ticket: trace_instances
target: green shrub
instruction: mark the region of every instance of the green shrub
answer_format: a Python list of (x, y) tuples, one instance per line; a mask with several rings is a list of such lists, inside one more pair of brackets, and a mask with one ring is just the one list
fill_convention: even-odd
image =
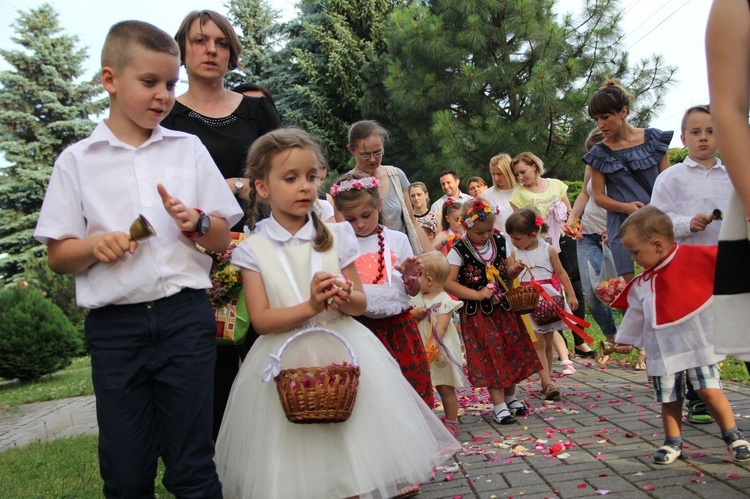
[(573, 181), (563, 180), (563, 181), (568, 187), (567, 193), (571, 206), (574, 204), (576, 199), (582, 190), (583, 186), (583, 182), (578, 180)]
[(77, 352), (77, 356), (87, 355), (84, 339), (84, 331), (85, 319), (89, 309), (77, 307), (75, 292), (75, 279), (73, 274), (60, 275), (49, 269), (45, 258), (35, 263), (26, 266), (24, 276), (31, 286), (38, 289), (49, 299), (62, 310), (79, 334), (81, 347), (81, 351)]
[(0, 291), (0, 377), (11, 379), (17, 378), (22, 382), (34, 380), (44, 375), (55, 372), (69, 365), (73, 357), (81, 348), (81, 340), (77, 332), (61, 309), (49, 300), (39, 290), (24, 288), (10, 288)]

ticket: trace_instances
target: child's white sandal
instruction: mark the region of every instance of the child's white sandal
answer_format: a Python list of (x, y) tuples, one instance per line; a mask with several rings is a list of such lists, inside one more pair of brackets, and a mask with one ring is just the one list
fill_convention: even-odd
[(655, 464), (664, 465), (672, 463), (682, 456), (682, 451), (681, 446), (679, 447), (667, 444), (665, 444), (659, 448), (653, 456), (652, 460)]
[(575, 374), (576, 371), (573, 362), (570, 360), (564, 360), (566, 361), (561, 361), (562, 373), (562, 374), (566, 375), (570, 375)]

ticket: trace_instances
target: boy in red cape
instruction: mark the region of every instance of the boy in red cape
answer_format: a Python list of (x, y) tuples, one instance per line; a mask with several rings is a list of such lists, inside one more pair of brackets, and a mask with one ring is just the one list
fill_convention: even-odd
[(625, 248), (631, 253), (633, 260), (646, 270), (632, 281), (611, 305), (616, 308), (628, 308), (615, 338), (622, 352), (627, 344), (646, 349), (647, 373), (652, 376), (656, 400), (662, 404), (662, 418), (666, 440), (653, 456), (654, 464), (671, 464), (682, 455), (681, 425), (683, 400), (688, 377), (720, 427), (723, 439), (736, 462), (750, 461), (750, 445), (737, 428), (729, 402), (721, 389), (720, 374), (717, 362), (723, 357), (715, 355), (713, 347), (713, 316), (711, 308), (716, 252), (715, 247), (693, 246), (680, 246), (675, 244), (672, 220), (658, 208), (647, 206), (632, 213), (620, 227), (619, 235)]

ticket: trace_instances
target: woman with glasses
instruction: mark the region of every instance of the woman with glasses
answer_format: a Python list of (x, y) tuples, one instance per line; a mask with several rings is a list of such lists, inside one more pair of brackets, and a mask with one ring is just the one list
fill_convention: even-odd
[[(388, 138), (388, 132), (377, 122), (370, 120), (365, 120), (354, 123), (349, 129), (347, 149), (355, 160), (356, 164), (353, 171), (362, 172), (377, 178), (380, 182), (379, 192), (382, 201), (381, 212), (383, 216), (383, 224), (390, 229), (405, 233), (409, 237), (414, 253), (419, 254), (433, 249), (427, 235), (415, 220), (408, 190), (411, 184), (403, 171), (397, 167), (381, 165), (381, 161), (384, 154), (384, 145)], [(344, 220), (341, 214), (336, 210), (336, 218), (339, 222)]]

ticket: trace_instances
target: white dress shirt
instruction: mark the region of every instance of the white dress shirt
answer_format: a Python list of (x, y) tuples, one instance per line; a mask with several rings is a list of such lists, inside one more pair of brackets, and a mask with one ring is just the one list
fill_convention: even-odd
[(210, 287), (209, 271), (212, 263), (211, 257), (200, 251), (193, 240), (185, 236), (165, 209), (156, 185), (162, 183), (169, 193), (188, 206), (202, 209), (206, 214), (226, 219), (231, 226), (242, 217), (242, 211), (233, 194), (204, 146), (196, 136), (156, 126), (147, 142), (136, 148), (117, 139), (105, 122), (100, 122), (89, 137), (65, 149), (56, 161), (34, 234), (36, 239), (46, 245), (50, 239), (61, 240), (69, 238), (83, 239), (90, 236), (118, 231), (127, 233), (131, 224), (140, 214), (144, 215), (155, 229), (157, 235), (141, 242), (133, 255), (127, 254), (117, 261), (109, 264), (98, 262), (76, 274), (76, 298), (79, 306), (93, 309), (112, 304), (127, 304), (151, 301), (173, 295), (185, 288), (201, 289)]
[(690, 231), (690, 222), (697, 213), (710, 214), (716, 209), (726, 211), (732, 186), (724, 165), (716, 157), (716, 163), (709, 171), (688, 156), (683, 162), (670, 167), (660, 173), (655, 182), (650, 204), (667, 213), (673, 222), (675, 238), (678, 243), (692, 245), (717, 245), (722, 221), (713, 221), (702, 231), (694, 233)]

